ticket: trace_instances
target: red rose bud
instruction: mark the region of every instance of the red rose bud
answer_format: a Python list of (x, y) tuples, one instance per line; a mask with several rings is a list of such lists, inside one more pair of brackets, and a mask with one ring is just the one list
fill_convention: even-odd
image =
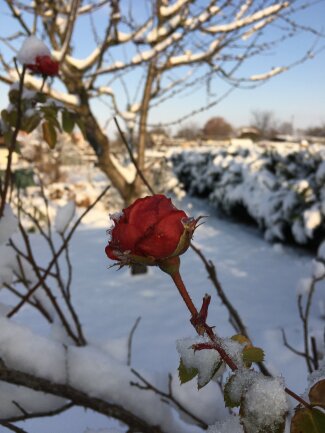
[(36, 56), (34, 64), (27, 64), (26, 67), (33, 72), (45, 76), (54, 76), (58, 75), (59, 69), (59, 62), (58, 62), (54, 60), (49, 56), (47, 55), (43, 55), (45, 56)]
[(114, 222), (114, 227), (109, 231), (111, 238), (106, 246), (105, 251), (108, 257), (113, 260), (117, 260), (122, 265), (133, 263), (140, 263), (150, 265), (161, 265), (169, 259), (183, 254), (188, 248), (198, 220), (188, 217), (184, 211), (178, 210), (166, 196), (159, 194), (138, 199), (130, 206), (126, 208), (118, 215), (111, 216)]

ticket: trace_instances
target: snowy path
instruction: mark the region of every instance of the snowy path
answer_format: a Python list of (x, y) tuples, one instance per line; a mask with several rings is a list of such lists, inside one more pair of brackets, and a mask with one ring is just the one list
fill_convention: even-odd
[[(151, 268), (148, 275), (130, 278), (128, 269), (107, 269), (110, 264), (104, 254), (106, 239), (107, 217), (102, 214), (95, 214), (90, 222), (77, 233), (72, 243), (72, 259), (75, 266), (73, 296), (88, 338), (99, 343), (117, 356), (126, 359), (126, 338), (137, 317), (142, 318), (133, 341), (132, 363), (135, 368), (141, 368), (160, 375), (177, 371), (178, 357), (175, 346), (175, 339), (193, 335), (187, 311), (169, 277), (157, 269)], [(296, 289), (299, 278), (309, 275), (311, 257), (308, 253), (286, 247), (282, 250), (266, 243), (255, 229), (212, 217), (195, 232), (194, 242), (217, 267), (219, 278), (226, 292), (241, 315), (255, 344), (265, 349), (267, 365), (275, 372), (283, 374), (288, 385), (303, 393), (307, 371), (303, 362), (282, 346), (280, 327), (285, 328), (292, 343), (300, 341), (300, 327), (296, 305)], [(198, 307), (205, 292), (212, 294), (212, 303), (208, 323), (215, 326), (219, 335), (228, 336), (235, 334), (228, 323), (227, 313), (217, 297), (198, 258), (192, 251), (188, 251), (182, 258), (182, 274), (195, 303)], [(85, 423), (103, 427), (107, 424), (105, 418), (95, 415), (85, 416), (83, 411), (75, 410), (69, 415), (63, 415), (61, 421), (54, 423), (53, 433), (82, 433), (81, 426), (86, 427)], [(196, 216), (214, 212), (202, 202), (188, 199), (182, 205), (189, 215)], [(51, 428), (43, 430), (44, 420), (28, 422), (29, 429), (35, 433), (41, 431), (52, 433)], [(69, 419), (69, 429), (65, 428), (64, 419)], [(52, 422), (45, 425), (52, 426)]]

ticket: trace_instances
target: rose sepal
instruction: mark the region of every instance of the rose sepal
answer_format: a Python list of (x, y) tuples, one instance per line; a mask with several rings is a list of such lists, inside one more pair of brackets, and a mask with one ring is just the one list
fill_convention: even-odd
[(197, 217), (199, 218), (184, 218), (182, 221), (183, 227), (184, 225), (184, 230), (181, 236), (178, 244), (176, 249), (172, 254), (170, 257), (173, 257), (181, 255), (189, 248), (191, 240), (192, 240), (193, 234), (195, 230), (198, 226), (198, 222), (203, 218), (205, 217), (201, 216)]
[(160, 263), (158, 263), (159, 268), (164, 272), (172, 276), (177, 274), (179, 272), (180, 266), (180, 260), (179, 256), (175, 256), (160, 261)]

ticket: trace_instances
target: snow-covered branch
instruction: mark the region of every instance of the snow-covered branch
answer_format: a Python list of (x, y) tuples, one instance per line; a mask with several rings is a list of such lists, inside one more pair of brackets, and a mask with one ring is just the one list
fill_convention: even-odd
[(244, 18), (238, 19), (230, 23), (226, 24), (211, 26), (204, 29), (204, 31), (210, 34), (224, 33), (228, 33), (234, 31), (263, 19), (273, 15), (277, 15), (281, 11), (289, 6), (289, 2), (285, 2), (270, 6), (257, 12), (256, 12), (249, 16)]
[[(10, 384), (22, 386), (28, 389), (58, 397), (63, 400), (48, 400), (48, 411), (52, 405), (62, 406), (64, 400), (119, 420), (145, 433), (158, 433), (167, 432), (172, 433), (199, 432), (198, 428), (190, 427), (178, 419), (170, 405), (162, 404), (159, 395), (136, 388), (130, 384), (135, 379), (130, 367), (121, 363), (102, 351), (90, 346), (79, 348), (71, 346), (66, 346), (35, 334), (24, 327), (19, 326), (4, 318), (0, 318), (0, 380)], [(21, 414), (21, 410), (12, 404), (10, 416), (2, 411), (1, 419), (11, 418)], [(9, 388), (5, 398), (10, 401), (12, 397)], [(154, 384), (155, 380), (151, 377), (150, 381)]]

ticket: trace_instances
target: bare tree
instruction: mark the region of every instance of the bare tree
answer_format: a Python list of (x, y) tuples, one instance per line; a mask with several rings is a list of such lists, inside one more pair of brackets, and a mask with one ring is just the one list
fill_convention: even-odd
[(192, 122), (191, 122), (178, 129), (176, 133), (175, 138), (182, 138), (188, 140), (194, 140), (199, 138), (203, 135), (200, 129), (196, 123)]
[(252, 126), (258, 129), (262, 138), (270, 138), (274, 130), (276, 129), (274, 116), (273, 112), (265, 110), (254, 110), (252, 113)]
[[(193, 107), (183, 116), (175, 119), (174, 124), (216, 104), (231, 91), (239, 86), (254, 87), (312, 57), (318, 51), (312, 47), (293, 63), (279, 66), (248, 76), (241, 76), (239, 68), (247, 60), (268, 52), (301, 32), (307, 33), (316, 39), (320, 36), (317, 30), (300, 25), (296, 20), (296, 12), (307, 7), (312, 7), (315, 3), (296, 0), (288, 1), (225, 1), (206, 0), (202, 2), (191, 0), (140, 0), (135, 3), (130, 1), (106, 0), (85, 1), (81, 0), (42, 1), (38, 0), (32, 3), (19, 0), (5, 0), (8, 17), (13, 20), (13, 33), (0, 38), (1, 81), (10, 84), (16, 81), (17, 75), (12, 58), (21, 42), (21, 37), (36, 33), (51, 45), (55, 58), (60, 61), (60, 81), (51, 86), (45, 86), (45, 90), (55, 99), (76, 110), (85, 127), (85, 136), (97, 155), (100, 168), (105, 172), (127, 203), (138, 193), (140, 186), (138, 176), (131, 182), (127, 181), (110, 151), (110, 144), (106, 132), (102, 130), (93, 105), (94, 98), (98, 99), (108, 106), (108, 117), (119, 116), (123, 118), (128, 129), (136, 132), (137, 162), (141, 169), (145, 170), (145, 155), (146, 137), (150, 111), (173, 97), (205, 87), (210, 97), (208, 102), (200, 107)], [(214, 94), (211, 89), (215, 79), (222, 79), (231, 86), (224, 94)], [(92, 50), (84, 58), (79, 58), (83, 48), (80, 26)], [(28, 75), (28, 84), (33, 87), (39, 86), (38, 79)], [(276, 26), (277, 32), (267, 32), (265, 38), (265, 30)], [(107, 20), (97, 19), (107, 15)]]

